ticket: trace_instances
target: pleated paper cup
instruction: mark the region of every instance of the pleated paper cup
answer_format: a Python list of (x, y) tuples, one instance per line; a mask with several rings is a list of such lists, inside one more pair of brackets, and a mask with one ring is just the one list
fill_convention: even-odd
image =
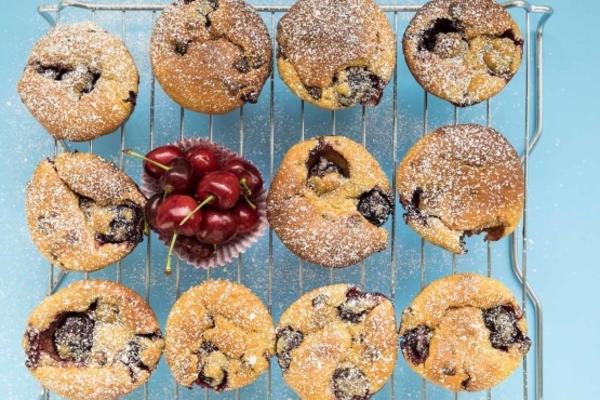
[[(267, 194), (263, 187), (260, 193), (252, 198), (259, 215), (259, 221), (255, 229), (251, 232), (236, 236), (229, 242), (216, 246), (201, 243), (190, 238), (179, 236), (173, 250), (175, 255), (198, 269), (206, 269), (224, 266), (232, 261), (242, 254), (263, 235), (268, 225), (266, 214), (266, 200)], [(233, 151), (205, 139), (197, 138), (187, 138), (170, 144), (178, 147), (185, 152), (191, 148), (199, 146), (210, 149), (217, 157), (220, 166), (232, 160), (237, 159), (253, 164)], [(144, 172), (140, 189), (145, 196), (149, 198), (160, 192), (159, 181)], [(158, 234), (159, 238), (166, 246), (170, 245), (172, 235)]]

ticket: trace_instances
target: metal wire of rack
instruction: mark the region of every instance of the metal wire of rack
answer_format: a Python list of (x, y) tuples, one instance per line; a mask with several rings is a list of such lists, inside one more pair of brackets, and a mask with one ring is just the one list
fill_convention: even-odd
[[(527, 280), (527, 256), (528, 244), (527, 213), (527, 185), (529, 174), (529, 158), (543, 134), (543, 45), (545, 24), (554, 11), (550, 6), (532, 4), (523, 0), (510, 0), (502, 3), (503, 7), (523, 10), (525, 17), (525, 45), (524, 49), (525, 69), (525, 126), (523, 138), (523, 152), (521, 156), (525, 174), (525, 204), (521, 232), (515, 232), (510, 238), (510, 262), (513, 273), (520, 283), (523, 313), (527, 313), (528, 301), (532, 303), (535, 320), (535, 373), (533, 386), (536, 400), (543, 400), (543, 313), (541, 301)], [(54, 4), (39, 5), (38, 12), (52, 27), (60, 23), (62, 11), (68, 8), (76, 8), (90, 11), (90, 20), (95, 21), (96, 13), (104, 11), (121, 12), (121, 38), (126, 42), (128, 13), (141, 11), (152, 12), (152, 23), (166, 4), (122, 3), (95, 3), (79, 0), (61, 0)], [(269, 100), (269, 174), (273, 176), (275, 155), (275, 67), (268, 82)], [(399, 160), (397, 156), (398, 138), (398, 69), (393, 76), (392, 162), (395, 169)], [(395, 300), (397, 255), (395, 250), (397, 218), (394, 213), (391, 221), (390, 256), (390, 289), (391, 301)], [(155, 140), (156, 80), (151, 73), (148, 146), (153, 149)], [(269, 228), (268, 237), (268, 287), (267, 300), (269, 313), (273, 307), (273, 270), (274, 266), (273, 233)], [(417, 12), (422, 5), (381, 5), (381, 9), (392, 16), (392, 26), (398, 36), (398, 14)], [(146, 300), (150, 295), (150, 283), (152, 267), (152, 238), (148, 234), (146, 247), (144, 285)], [(276, 14), (286, 12), (290, 6), (270, 5), (259, 5), (254, 8), (261, 13), (270, 16), (268, 25), (274, 33)], [(61, 285), (68, 273), (50, 264), (48, 294), (54, 293)], [(419, 252), (419, 284), (422, 289), (426, 284), (425, 241), (421, 238)], [(525, 355), (523, 365), (523, 400), (529, 400), (530, 371)], [(244, 107), (239, 109), (239, 153), (244, 154)], [(428, 133), (429, 95), (424, 91), (422, 135)], [(123, 151), (125, 147), (126, 124), (120, 128), (120, 145), (119, 168), (124, 169)], [(305, 102), (300, 100), (300, 131), (299, 140), (305, 140)], [(367, 140), (367, 125), (366, 110), (363, 105), (361, 113), (361, 135), (363, 146)], [(304, 291), (304, 261), (298, 260), (298, 290), (301, 295)], [(175, 297), (179, 298), (181, 280), (180, 263), (178, 259), (175, 268)], [(492, 277), (492, 245), (488, 241), (486, 251), (487, 275)], [(185, 109), (179, 107), (179, 138), (183, 139), (185, 135), (184, 117)], [(266, 399), (272, 399), (272, 372), (269, 366), (266, 388)], [(487, 100), (485, 111), (486, 126), (492, 126), (491, 100)], [(69, 146), (64, 141), (54, 141), (54, 155), (60, 151), (68, 150)], [(208, 139), (213, 141), (213, 116), (208, 116)], [(237, 260), (237, 282), (241, 282), (243, 255)], [(360, 266), (360, 285), (365, 287), (366, 277), (364, 261)], [(420, 399), (427, 400), (427, 382), (422, 378)], [(531, 29), (531, 14), (540, 14), (533, 36)], [(331, 113), (331, 133), (336, 133), (336, 111)], [(121, 261), (117, 264), (115, 280), (120, 283), (122, 277)], [(391, 399), (396, 399), (395, 385), (393, 375), (391, 379)], [(43, 388), (38, 399), (50, 399), (50, 393)], [(454, 107), (453, 123), (459, 124), (459, 109)], [(452, 273), (457, 273), (456, 257), (452, 255)], [(179, 399), (179, 386), (174, 384), (174, 399)], [(144, 386), (144, 399), (150, 398), (147, 382)], [(335, 282), (335, 269), (330, 269), (330, 282)], [(492, 400), (492, 393), (489, 389), (485, 395), (488, 400)], [(89, 152), (93, 152), (93, 140), (88, 143)], [(210, 278), (211, 272), (206, 270), (206, 279)], [(206, 388), (205, 399), (209, 399), (209, 392)], [(239, 389), (234, 396), (240, 399)], [(90, 278), (86, 272), (84, 279)], [(458, 394), (454, 394), (454, 399), (458, 399)], [(533, 116), (533, 131), (531, 120)]]

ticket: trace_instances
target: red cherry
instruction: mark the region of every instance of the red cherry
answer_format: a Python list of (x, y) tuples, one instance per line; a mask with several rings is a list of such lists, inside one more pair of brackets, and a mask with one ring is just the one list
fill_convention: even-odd
[(262, 190), (263, 184), (263, 180), (260, 173), (256, 167), (246, 161), (238, 159), (234, 159), (224, 165), (223, 170), (230, 172), (236, 175), (240, 181), (240, 183), (244, 190), (245, 195), (250, 196), (255, 196)]
[[(166, 171), (164, 168), (154, 164), (157, 163), (167, 167), (174, 159), (184, 157), (184, 152), (177, 147), (172, 145), (167, 145), (155, 148), (146, 155), (146, 159), (143, 164), (145, 172), (149, 175), (155, 178), (158, 178), (163, 175)], [(156, 162), (152, 163), (152, 161)]]
[(215, 171), (219, 169), (217, 157), (210, 149), (198, 146), (192, 148), (187, 151), (185, 156), (190, 164), (192, 169), (198, 178), (202, 177), (208, 173)]
[(235, 216), (238, 227), (238, 233), (243, 234), (251, 232), (255, 229), (259, 222), (259, 215), (258, 211), (250, 206), (244, 202), (238, 202), (238, 204), (233, 208), (232, 212)]
[(198, 232), (202, 218), (202, 213), (195, 211), (198, 203), (191, 196), (181, 195), (173, 195), (168, 197), (158, 206), (156, 214), (156, 225), (159, 231), (166, 234), (176, 233), (185, 236), (192, 237)]
[(159, 180), (159, 184), (163, 191), (168, 194), (174, 193), (179, 194), (186, 194), (192, 192), (195, 183), (191, 167), (188, 161), (183, 158), (177, 158), (172, 160), (169, 165), (170, 169), (161, 176)]
[(240, 188), (238, 178), (232, 173), (224, 171), (216, 171), (208, 174), (203, 178), (199, 182), (196, 189), (196, 198), (202, 203), (206, 202), (217, 209), (226, 210), (233, 208), (240, 198)]
[(163, 200), (163, 194), (156, 194), (150, 198), (147, 202), (145, 208), (145, 214), (146, 220), (149, 226), (154, 230), (158, 232), (159, 230), (157, 226), (156, 221), (157, 210)]
[(218, 245), (226, 242), (232, 239), (237, 234), (238, 230), (237, 222), (234, 214), (230, 211), (206, 210), (204, 213), (203, 218), (196, 236), (198, 240), (204, 243)]

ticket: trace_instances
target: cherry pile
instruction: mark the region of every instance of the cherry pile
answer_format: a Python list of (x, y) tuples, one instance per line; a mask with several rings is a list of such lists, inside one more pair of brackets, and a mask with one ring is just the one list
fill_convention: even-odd
[(160, 234), (171, 236), (165, 271), (170, 274), (172, 253), (179, 236), (183, 236), (196, 241), (200, 244), (216, 246), (226, 243), (237, 237), (253, 231), (259, 223), (259, 215), (253, 200), (261, 193), (263, 181), (259, 171), (249, 162), (239, 159), (233, 159), (221, 164), (214, 151), (204, 146), (193, 147), (185, 152), (175, 145), (166, 145), (154, 149), (144, 156), (131, 150), (125, 150), (126, 154), (143, 159), (145, 173), (157, 180), (161, 191), (148, 200), (145, 210), (146, 219), (149, 226)]

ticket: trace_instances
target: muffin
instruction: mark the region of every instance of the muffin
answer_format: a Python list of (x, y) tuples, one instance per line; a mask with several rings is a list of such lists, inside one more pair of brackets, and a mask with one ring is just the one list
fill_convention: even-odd
[(517, 152), (503, 136), (493, 129), (478, 125), (469, 124), (442, 127), (426, 135), (411, 148), (397, 169), (396, 183), (400, 201), (406, 211), (404, 216), (406, 223), (425, 239), (456, 254), (466, 253), (463, 237), (486, 232), (485, 240), (495, 241), (513, 232), (521, 219), (524, 199), (524, 172)]
[(180, 385), (191, 387), (197, 385), (218, 391), (236, 389), (250, 384), (268, 368), (270, 359), (274, 352), (274, 330), (271, 318), (266, 308), (257, 296), (244, 286), (221, 280), (210, 280), (190, 289), (180, 297), (169, 314), (166, 331), (166, 345), (165, 352), (168, 363), (175, 378)]
[(267, 200), (267, 218), (273, 229), (285, 245), (294, 253), (307, 261), (329, 267), (343, 267), (358, 263), (373, 253), (385, 249), (387, 242), (387, 232), (382, 226), (393, 211), (392, 191), (385, 175), (377, 162), (362, 145), (342, 136), (324, 136), (305, 141), (295, 145), (287, 152), (271, 185)]
[(427, 91), (460, 107), (472, 105), (488, 99), (499, 93), (518, 71), (521, 63), (524, 42), (519, 27), (510, 15), (495, 0), (433, 0), (421, 8), (410, 23), (404, 35), (403, 49), (407, 64), (415, 78)]
[(124, 286), (110, 281), (87, 280), (76, 282), (47, 298), (33, 311), (28, 320), (23, 342), (26, 355), (26, 366), (33, 375), (46, 388), (69, 400), (100, 400), (115, 399), (125, 395), (145, 383), (158, 364), (164, 344), (158, 322), (153, 312), (141, 296)]
[(400, 341), (402, 353), (410, 367), (425, 378), (435, 384), (456, 392), (461, 391), (479, 391), (489, 389), (508, 377), (520, 364), (531, 345), (531, 341), (527, 336), (527, 324), (516, 299), (507, 288), (498, 281), (476, 274), (460, 274), (446, 277), (433, 282), (419, 293), (410, 306), (403, 313), (400, 331)]
[(272, 64), (271, 40), (265, 25), (254, 9), (241, 0), (178, 0), (174, 3), (166, 7), (156, 22), (152, 33), (150, 53), (153, 71), (165, 92), (176, 102), (186, 109), (209, 114), (223, 114), (242, 106), (247, 102), (256, 103), (266, 79), (270, 76)]
[(46, 159), (39, 164), (26, 190), (26, 209), (27, 221), (33, 241), (40, 251), (55, 265), (67, 270), (78, 271), (92, 271), (100, 269), (120, 260), (130, 253), (143, 238), (144, 224), (144, 208), (146, 201), (133, 181), (114, 165), (91, 153), (63, 153), (52, 159)]
[(385, 15), (372, 0), (341, 1), (337, 0), (299, 0), (279, 22), (277, 35), (278, 49), (277, 60), (280, 76), (293, 92), (302, 99), (323, 108), (333, 110), (351, 107), (360, 104), (373, 107), (379, 103), (385, 87), (392, 77), (396, 60), (396, 37)]
[(18, 91), (23, 102), (33, 115), (48, 131), (54, 138), (75, 141), (90, 140), (114, 131), (127, 120), (134, 108), (138, 91), (139, 78), (137, 69), (131, 55), (121, 40), (93, 23), (86, 22), (70, 25), (59, 25), (38, 41), (32, 51), (18, 86)]
[(277, 333), (276, 347), (279, 364), (282, 368), (285, 381), (290, 385), (302, 400), (365, 400), (381, 389), (392, 373), (396, 362), (397, 352), (396, 345), (397, 339), (394, 307), (391, 302), (382, 294), (364, 292), (357, 288), (346, 284), (338, 284), (317, 289), (305, 294), (287, 309), (282, 315)]

